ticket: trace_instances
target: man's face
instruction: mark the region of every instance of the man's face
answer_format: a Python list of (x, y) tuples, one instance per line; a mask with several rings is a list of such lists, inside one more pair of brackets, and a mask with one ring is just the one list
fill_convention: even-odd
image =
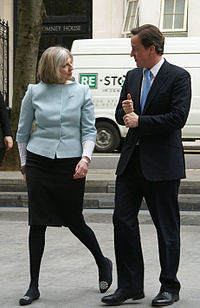
[(150, 52), (150, 47), (146, 49), (144, 47), (141, 42), (141, 40), (139, 36), (137, 35), (133, 35), (131, 39), (131, 44), (132, 48), (130, 56), (133, 57), (134, 57), (137, 67), (142, 67), (149, 68), (151, 60), (150, 57), (151, 50)]

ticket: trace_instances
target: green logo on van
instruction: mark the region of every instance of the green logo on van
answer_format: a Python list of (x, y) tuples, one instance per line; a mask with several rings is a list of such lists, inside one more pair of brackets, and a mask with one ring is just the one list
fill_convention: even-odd
[(97, 86), (98, 74), (94, 74), (96, 73), (92, 74), (79, 74), (79, 82), (84, 85), (88, 85), (89, 87), (93, 89), (97, 89)]

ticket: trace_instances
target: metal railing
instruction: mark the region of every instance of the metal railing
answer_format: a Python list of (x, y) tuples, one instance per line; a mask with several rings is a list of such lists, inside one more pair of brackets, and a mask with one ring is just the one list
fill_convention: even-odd
[(6, 21), (0, 19), (0, 90), (3, 96), (7, 107), (9, 106), (9, 29), (8, 22), (4, 22)]

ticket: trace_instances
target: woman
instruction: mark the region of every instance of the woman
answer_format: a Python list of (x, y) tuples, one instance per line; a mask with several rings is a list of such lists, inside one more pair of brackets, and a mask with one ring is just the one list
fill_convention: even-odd
[[(85, 178), (95, 143), (96, 131), (94, 124), (94, 112), (88, 86), (83, 86), (76, 82), (72, 82), (73, 60), (71, 53), (66, 49), (61, 47), (49, 47), (42, 55), (39, 63), (38, 74), (40, 83), (35, 85), (30, 84), (23, 100), (21, 110), (17, 134), (17, 139), (21, 161), (22, 172), (27, 183), (29, 207), (29, 223), (30, 227), (29, 240), (30, 266), (30, 285), (25, 295), (19, 301), (20, 305), (26, 305), (39, 298), (38, 280), (41, 260), (44, 248), (46, 226), (65, 226), (88, 248), (93, 255), (97, 264), (99, 272), (99, 288), (102, 293), (108, 290), (112, 282), (112, 262), (103, 255), (93, 231), (86, 225), (82, 212)], [(34, 121), (34, 128), (31, 127)]]
[(0, 92), (0, 166), (2, 162), (6, 151), (11, 149), (13, 145), (12, 135), (7, 112), (4, 102), (2, 94)]

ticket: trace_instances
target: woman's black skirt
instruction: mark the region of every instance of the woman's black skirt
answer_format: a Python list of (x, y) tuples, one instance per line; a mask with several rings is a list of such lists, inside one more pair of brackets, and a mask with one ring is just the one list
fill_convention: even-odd
[(26, 176), (28, 192), (29, 214), (29, 225), (61, 226), (75, 226), (80, 224), (83, 220), (82, 212), (83, 206), (83, 201), (85, 182), (85, 178), (73, 180), (73, 176), (75, 172), (75, 168), (81, 157), (76, 158), (52, 159), (43, 156), (37, 155), (31, 152), (27, 151), (26, 170)]

